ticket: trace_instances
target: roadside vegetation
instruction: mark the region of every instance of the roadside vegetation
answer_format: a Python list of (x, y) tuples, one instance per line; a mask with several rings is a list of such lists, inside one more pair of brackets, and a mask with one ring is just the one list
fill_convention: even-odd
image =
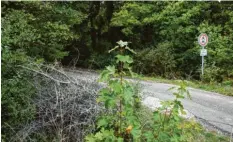
[[(200, 89), (208, 91), (214, 92), (225, 95), (232, 96), (233, 96), (233, 81), (226, 81), (222, 83), (212, 82), (208, 83), (200, 81), (190, 80), (183, 80), (184, 81), (185, 81), (188, 87), (192, 87), (198, 89)], [(142, 75), (138, 75), (137, 78), (142, 80), (149, 81), (154, 81), (156, 82), (165, 83), (179, 85), (182, 80), (176, 80), (175, 79), (171, 80), (157, 76), (158, 77), (154, 77)]]
[[(213, 82), (207, 82), (195, 80), (187, 80), (173, 79), (169, 79), (159, 76), (153, 76), (140, 74), (136, 74), (138, 75), (134, 76), (135, 79), (138, 79), (146, 81), (152, 81), (160, 83), (164, 83), (178, 85), (181, 83), (179, 82), (185, 81), (187, 85), (187, 87), (190, 87), (207, 91), (218, 93), (223, 95), (232, 96), (233, 96), (233, 81), (230, 80), (222, 82), (223, 83)], [(102, 70), (94, 70), (99, 73), (100, 73), (104, 70), (100, 69)], [(128, 73), (126, 76), (127, 77), (132, 78)]]
[[(191, 98), (189, 92), (186, 88), (185, 82), (181, 82), (176, 92), (173, 93), (176, 99), (169, 101), (163, 101), (161, 107), (156, 108), (156, 110), (149, 110), (141, 105), (141, 97), (139, 93), (138, 88), (134, 88), (132, 83), (124, 79), (124, 75), (128, 72), (133, 78), (135, 75), (131, 69), (131, 64), (133, 63), (133, 59), (128, 55), (124, 53), (127, 51), (136, 54), (133, 50), (128, 47), (128, 42), (119, 41), (117, 46), (109, 51), (119, 50), (116, 56), (117, 59), (115, 65), (107, 66), (100, 76), (100, 81), (104, 82), (108, 85), (101, 89), (97, 101), (99, 104), (104, 106), (102, 111), (97, 118), (96, 127), (96, 131), (92, 134), (90, 134), (84, 139), (88, 142), (116, 141), (121, 142), (129, 142), (133, 141), (140, 142), (146, 141), (148, 142), (161, 141), (166, 142), (177, 141), (183, 141), (192, 142), (197, 141), (201, 142), (208, 141), (227, 141), (229, 138), (208, 132), (199, 124), (194, 119), (190, 120), (187, 120), (181, 117), (181, 114), (185, 115), (186, 113), (180, 100), (181, 99), (186, 97)], [(170, 89), (171, 90), (175, 89), (175, 87)], [(112, 78), (117, 77), (119, 78)]]
[[(2, 73), (1, 80), (2, 136), (2, 141), (31, 141), (35, 140), (44, 141), (79, 141), (92, 132), (89, 138), (96, 138), (98, 133), (106, 132), (110, 135), (114, 133), (114, 137), (122, 139), (139, 139), (138, 134), (141, 130), (146, 131), (140, 138), (145, 139), (151, 139), (152, 135), (151, 131), (162, 131), (155, 137), (161, 140), (170, 136), (176, 140), (184, 139), (180, 135), (184, 133), (193, 136), (194, 132), (179, 130), (177, 126), (185, 122), (178, 117), (177, 111), (182, 109), (182, 104), (179, 104), (179, 95), (185, 95), (178, 93), (178, 99), (167, 103), (178, 105), (172, 111), (173, 115), (164, 121), (158, 120), (157, 116), (165, 117), (160, 110), (152, 113), (154, 122), (164, 123), (163, 127), (157, 126), (143, 128), (139, 121), (135, 120), (137, 116), (133, 106), (137, 104), (138, 98), (135, 94), (131, 84), (124, 81), (113, 81), (107, 76), (115, 71), (121, 79), (126, 68), (131, 73), (143, 74), (140, 78), (158, 80), (144, 76), (158, 76), (160, 82), (178, 83), (174, 80), (189, 80), (188, 85), (232, 96), (233, 62), (233, 2), (187, 2), (183, 1), (177, 2), (159, 2), (97, 1), (88, 1), (84, 2), (74, 1), (21, 1), (13, 2), (4, 0), (1, 4), (1, 17), (1, 38), (1, 63)], [(129, 96), (116, 95), (104, 108), (108, 110), (114, 101), (127, 101), (118, 104), (125, 105), (113, 119), (117, 120), (110, 125), (109, 121), (95, 130), (94, 124), (99, 110), (95, 101), (99, 87), (96, 83), (90, 83), (94, 86), (89, 86), (88, 79), (76, 81), (60, 69), (65, 66), (69, 68), (74, 67), (90, 68), (96, 70), (101, 70), (109, 66), (102, 74), (102, 79), (121, 93), (129, 93)], [(209, 36), (208, 55), (205, 59), (205, 75), (200, 77), (200, 48), (197, 42), (197, 38), (200, 33), (205, 33)], [(121, 48), (125, 47), (125, 53), (134, 56), (130, 57), (115, 52), (107, 53), (121, 39), (128, 41), (133, 49), (122, 46), (125, 42), (118, 43)], [(101, 91), (99, 102), (106, 103), (105, 93), (113, 93)], [(167, 121), (172, 121), (178, 136), (173, 133), (168, 133), (174, 130)], [(116, 63), (124, 63), (123, 67), (117, 65), (114, 67), (109, 65)], [(129, 109), (127, 114), (122, 113), (124, 109)], [(91, 121), (93, 127), (86, 126)], [(213, 136), (217, 142), (218, 136)], [(122, 119), (124, 114), (127, 119)], [(119, 67), (125, 70), (118, 70)], [(88, 103), (82, 100), (89, 100)], [(202, 138), (207, 138), (208, 134)], [(121, 85), (125, 83), (126, 87)], [(73, 98), (75, 101), (70, 102)]]

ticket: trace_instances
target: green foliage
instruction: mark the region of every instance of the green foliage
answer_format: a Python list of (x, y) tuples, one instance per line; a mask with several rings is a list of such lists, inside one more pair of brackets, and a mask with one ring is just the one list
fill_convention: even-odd
[[(3, 14), (4, 12), (2, 23), (2, 42), (4, 45), (12, 47), (12, 49), (23, 49), (28, 56), (34, 57), (43, 58), (48, 61), (53, 61), (56, 59), (62, 59), (63, 57), (68, 55), (68, 52), (63, 49), (74, 39), (79, 39), (80, 36), (78, 32), (72, 30), (72, 28), (75, 24), (79, 24), (85, 19), (86, 15), (82, 14), (82, 12), (77, 11), (68, 5), (61, 5), (60, 3), (44, 2), (46, 3), (36, 2), (20, 2), (12, 3), (4, 2)], [(18, 7), (21, 8), (19, 11)]]
[[(187, 128), (186, 130), (185, 127), (190, 128), (194, 129), (192, 130), (199, 129), (193, 122), (193, 124), (185, 121), (180, 117), (180, 114), (185, 114), (187, 113), (183, 110), (183, 106), (181, 103), (180, 99), (184, 98), (185, 96), (190, 97), (190, 93), (186, 90), (186, 86), (184, 82), (182, 82), (177, 90), (178, 91), (173, 93), (174, 97), (176, 98), (172, 101), (166, 101), (162, 102), (162, 107), (160, 107), (155, 111), (153, 113), (153, 122), (149, 125), (147, 125), (147, 127), (144, 134), (143, 133), (143, 138), (147, 141), (155, 141), (153, 140), (162, 141), (187, 141), (192, 135)], [(173, 89), (175, 88), (170, 88)]]
[[(201, 142), (209, 138), (202, 134), (206, 134), (203, 128), (194, 121), (189, 121), (182, 118), (181, 115), (185, 115), (186, 113), (180, 100), (186, 97), (191, 98), (189, 92), (186, 88), (186, 84), (183, 80), (178, 88), (173, 87), (169, 90), (177, 90), (172, 92), (176, 99), (161, 102), (162, 106), (157, 108), (156, 110), (151, 113), (144, 110), (141, 114), (142, 107), (143, 108), (140, 104), (140, 98), (138, 95), (138, 90), (128, 81), (123, 78), (126, 70), (130, 70), (129, 65), (133, 63), (133, 59), (129, 56), (123, 54), (129, 42), (125, 42), (119, 41), (117, 46), (110, 51), (114, 50), (119, 49), (119, 54), (115, 56), (117, 57), (116, 64), (118, 65), (118, 69), (114, 66), (107, 66), (105, 70), (101, 73), (100, 77), (100, 81), (104, 82), (108, 85), (106, 87), (100, 90), (99, 95), (97, 101), (99, 104), (104, 106), (104, 109), (98, 118), (96, 123), (97, 127), (95, 134), (90, 134), (84, 139), (88, 142), (115, 141), (124, 142), (137, 141), (135, 142), (146, 141), (150, 142), (155, 141), (162, 141), (166, 142), (175, 141), (194, 141), (198, 138)], [(224, 138), (217, 138), (213, 135), (212, 139), (219, 140), (227, 140)]]
[(26, 123), (31, 121), (35, 116), (35, 106), (32, 101), (32, 99), (35, 95), (35, 91), (34, 87), (31, 82), (32, 81), (31, 76), (31, 75), (18, 66), (21, 65), (28, 65), (29, 63), (30, 58), (27, 57), (24, 52), (17, 50), (17, 52), (14, 52), (10, 51), (8, 47), (3, 47), (2, 52), (2, 66), (1, 64), (2, 70), (2, 80), (1, 78), (2, 84), (1, 100), (2, 114), (2, 139), (8, 141), (15, 133), (20, 127)]
[(232, 68), (228, 67), (233, 61), (232, 56), (233, 46), (232, 39), (232, 16), (232, 4), (212, 2), (211, 3), (201, 2), (153, 2), (143, 3), (145, 2), (125, 2), (118, 12), (117, 10), (113, 15), (111, 23), (113, 27), (121, 27), (123, 34), (132, 42), (134, 47), (136, 47), (138, 54), (138, 58), (136, 56), (134, 68), (137, 72), (141, 73), (161, 75), (170, 78), (175, 78), (190, 77), (195, 79), (199, 79), (200, 69), (200, 57), (199, 55), (200, 47), (197, 42), (198, 35), (203, 32), (207, 33), (209, 37), (209, 44), (207, 45), (208, 55), (206, 58), (206, 63), (210, 65), (214, 63), (220, 69), (225, 71), (222, 76), (227, 77), (231, 76)]
[(112, 56), (111, 54), (109, 57), (109, 55), (105, 53), (101, 54), (99, 54), (95, 53), (91, 55), (90, 60), (89, 58), (87, 65), (88, 63), (88, 68), (98, 69), (102, 69), (106, 66), (110, 64), (113, 64), (114, 63), (116, 59), (115, 60), (114, 55)]
[(87, 142), (95, 142), (110, 141), (117, 141), (121, 142), (124, 140), (120, 138), (116, 138), (114, 135), (114, 131), (112, 130), (105, 130), (103, 127), (100, 132), (98, 132), (94, 135), (92, 134), (88, 136), (85, 138)]
[[(185, 80), (185, 81), (187, 84), (187, 86), (195, 88), (204, 90), (218, 93), (226, 95), (233, 96), (232, 80), (228, 80), (221, 82), (223, 83), (211, 82), (207, 82), (201, 81), (203, 82), (190, 80)], [(166, 83), (171, 84), (180, 85), (180, 80), (171, 80), (159, 77), (152, 77), (141, 75), (137, 75), (138, 79), (149, 81), (153, 81), (162, 83)]]
[(202, 81), (207, 83), (222, 82), (223, 80), (223, 75), (222, 75), (224, 72), (222, 69), (213, 64), (212, 66), (205, 66), (205, 73), (202, 77)]
[[(131, 69), (129, 65), (134, 61), (129, 55), (124, 55), (124, 51), (127, 50), (134, 52), (128, 47), (128, 42), (119, 41), (118, 43), (117, 41), (118, 47), (110, 51), (116, 50), (118, 48), (121, 54), (116, 55), (117, 61), (116, 59), (116, 63), (119, 67), (117, 70), (115, 66), (108, 66), (101, 74), (100, 81), (106, 82), (108, 86), (100, 91), (100, 95), (97, 100), (98, 102), (103, 103), (107, 112), (103, 113), (100, 117), (97, 122), (97, 128), (102, 129), (94, 135), (90, 135), (86, 137), (86, 141), (108, 141), (109, 138), (112, 141), (122, 141), (128, 139), (132, 130), (132, 135), (136, 138), (138, 137), (138, 133), (140, 133), (140, 126), (138, 122), (137, 123), (137, 118), (134, 114), (135, 110), (135, 106), (137, 105), (138, 101), (138, 97), (136, 91), (131, 83), (123, 79), (123, 75), (127, 71), (131, 72)], [(119, 76), (121, 77), (118, 79), (112, 79), (111, 76)], [(130, 130), (127, 130), (128, 126)], [(130, 127), (135, 126), (132, 128)]]
[[(34, 94), (34, 90), (30, 83), (32, 77), (20, 68), (19, 65), (28, 65), (30, 60), (34, 58), (52, 62), (58, 60), (62, 60), (66, 66), (69, 61), (77, 60), (79, 64), (88, 67), (100, 69), (108, 65), (116, 62), (117, 66), (109, 66), (101, 75), (101, 80), (107, 82), (108, 86), (106, 90), (101, 91), (99, 101), (104, 104), (107, 109), (117, 109), (110, 113), (106, 120), (114, 120), (112, 124), (106, 123), (107, 121), (100, 121), (100, 133), (108, 133), (118, 138), (130, 139), (132, 137), (138, 139), (140, 125), (133, 123), (138, 123), (133, 112), (134, 110), (132, 106), (138, 104), (139, 100), (132, 85), (123, 79), (122, 76), (128, 73), (134, 75), (133, 70), (139, 73), (163, 76), (169, 78), (175, 78), (202, 79), (204, 83), (211, 83), (222, 82), (228, 87), (226, 88), (220, 84), (211, 86), (199, 84), (200, 87), (205, 87), (210, 90), (217, 90), (226, 94), (232, 95), (233, 59), (233, 20), (232, 3), (222, 2), (185, 2), (183, 1), (175, 2), (85, 2), (47, 2), (35, 1), (31, 2), (2, 2), (2, 88), (3, 128), (3, 137), (7, 137), (11, 135), (11, 126), (15, 129), (17, 125), (33, 119), (34, 107), (30, 101)], [(200, 57), (199, 55), (200, 47), (197, 42), (197, 36), (203, 32), (207, 33), (209, 37), (209, 43), (206, 48), (208, 49), (208, 55), (205, 59), (205, 75), (200, 77)], [(117, 46), (111, 50), (108, 49), (118, 40), (122, 38), (133, 43), (134, 51), (128, 47), (128, 42), (119, 41)], [(115, 50), (119, 50), (118, 55), (106, 56), (107, 49), (110, 53)], [(133, 59), (124, 53), (135, 54), (135, 50), (137, 53)], [(126, 135), (125, 128), (131, 128), (132, 127), (131, 133)], [(100, 140), (100, 136), (104, 137), (108, 135), (97, 134), (96, 139)], [(123, 112), (117, 114), (118, 118), (111, 117), (115, 112)], [(146, 137), (152, 137), (151, 132), (147, 132)], [(110, 79), (112, 75), (122, 79)], [(161, 137), (166, 137), (168, 134), (163, 133)], [(119, 104), (123, 106), (120, 111)], [(21, 114), (18, 110), (24, 110)], [(178, 98), (182, 96), (177, 95)]]
[(166, 77), (172, 78), (175, 71), (174, 72), (176, 61), (174, 60), (174, 56), (172, 46), (173, 45), (168, 42), (164, 43), (162, 43), (157, 46), (158, 47), (151, 48), (147, 48), (142, 50), (136, 55), (135, 60), (134, 67), (136, 71), (145, 74), (155, 74)]
[[(209, 141), (214, 142), (223, 142), (228, 141), (230, 140), (226, 137), (215, 134), (217, 133), (207, 131), (199, 124), (194, 120), (186, 120), (182, 118), (178, 121), (177, 125), (179, 122), (178, 128), (179, 129), (173, 128), (168, 134), (168, 135), (173, 138), (168, 138), (162, 134), (161, 135), (163, 135), (158, 137), (162, 138), (160, 137), (164, 138), (160, 141), (177, 141), (198, 142), (205, 142)], [(139, 120), (143, 126), (144, 130), (143, 137), (145, 138), (140, 141), (149, 141), (147, 142), (155, 141), (159, 141), (158, 138), (154, 140), (154, 136), (151, 131), (147, 131), (152, 128), (155, 118), (157, 121), (159, 120), (163, 121), (164, 115), (160, 118), (153, 112), (147, 108), (143, 107), (142, 107), (137, 110), (137, 114), (136, 115), (138, 116)], [(167, 124), (172, 122), (171, 121), (167, 123), (163, 123), (165, 124), (165, 130), (169, 130), (170, 125)], [(180, 133), (172, 133), (174, 134), (173, 136), (171, 132), (175, 132), (178, 130), (178, 132), (182, 131), (181, 135), (178, 134)], [(156, 136), (160, 135), (161, 131), (158, 134), (154, 133), (155, 135)], [(158, 127), (159, 125), (160, 124), (156, 125)], [(167, 132), (163, 132), (161, 133), (165, 133)], [(157, 116), (155, 117), (152, 116)]]
[[(222, 34), (223, 32), (227, 33), (228, 31), (219, 25), (219, 26), (212, 25), (205, 22), (206, 23), (202, 23), (198, 28), (200, 32), (208, 32), (209, 34), (210, 41), (208, 45), (207, 44), (208, 53), (208, 57), (206, 58), (207, 68), (206, 74), (210, 73), (210, 75), (213, 75), (213, 79), (212, 81), (222, 82), (224, 77), (230, 77), (230, 71), (231, 73), (233, 69), (231, 65), (230, 67), (229, 64), (233, 64), (233, 57), (231, 56), (233, 52), (233, 45), (231, 42), (232, 35), (226, 35)], [(208, 71), (212, 69), (216, 69), (215, 70), (211, 70), (216, 73), (211, 73)], [(220, 78), (219, 80), (220, 76), (222, 76), (221, 79)]]
[[(116, 41), (122, 38), (131, 42), (134, 49), (138, 53), (134, 58), (133, 70), (139, 73), (158, 75), (168, 78), (177, 78), (182, 79), (186, 78), (200, 80), (201, 61), (199, 56), (200, 48), (198, 44), (197, 39), (200, 33), (205, 32), (209, 37), (209, 43), (206, 47), (208, 50), (208, 55), (205, 59), (205, 63), (210, 67), (213, 63), (218, 68), (225, 71), (217, 74), (223, 77), (223, 81), (233, 77), (233, 69), (231, 65), (233, 60), (232, 54), (233, 50), (233, 34), (232, 22), (233, 14), (232, 10), (233, 6), (232, 3), (222, 2), (188, 2), (184, 1), (174, 2), (93, 2), (33, 2), (3, 2), (2, 7), (2, 43), (9, 46), (13, 49), (23, 49), (28, 56), (43, 58), (47, 61), (62, 60), (65, 65), (70, 65), (70, 62), (85, 67), (101, 69), (107, 65), (115, 62), (114, 56), (109, 57), (106, 53), (113, 45)], [(213, 80), (218, 82), (220, 80)]]

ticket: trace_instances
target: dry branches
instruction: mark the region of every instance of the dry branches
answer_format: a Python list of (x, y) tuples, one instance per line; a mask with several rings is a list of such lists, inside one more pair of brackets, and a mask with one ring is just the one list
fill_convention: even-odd
[(37, 113), (34, 121), (29, 123), (22, 128), (11, 141), (38, 141), (39, 138), (42, 141), (57, 141), (64, 142), (69, 141), (73, 142), (82, 141), (85, 135), (86, 135), (94, 130), (95, 118), (99, 112), (100, 108), (96, 103), (97, 92), (101, 87), (94, 81), (90, 81), (90, 78), (86, 80), (84, 79), (75, 79), (69, 76), (64, 72), (48, 67), (46, 71), (42, 72), (43, 70), (38, 71), (34, 69), (26, 68), (35, 73), (34, 83), (37, 90), (37, 97), (33, 101), (35, 104), (37, 109)]

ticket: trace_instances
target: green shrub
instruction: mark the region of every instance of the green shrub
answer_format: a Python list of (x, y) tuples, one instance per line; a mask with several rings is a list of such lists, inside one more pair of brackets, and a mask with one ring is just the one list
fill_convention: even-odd
[(222, 82), (224, 78), (223, 74), (223, 70), (222, 69), (218, 67), (213, 64), (210, 66), (207, 65), (204, 69), (204, 74), (205, 75), (201, 76), (202, 81), (207, 83)]
[(89, 62), (88, 65), (89, 65), (88, 68), (98, 69), (102, 69), (106, 66), (110, 64), (113, 64), (115, 61), (114, 56), (109, 55), (111, 56), (107, 55), (109, 54), (101, 54), (93, 53), (88, 61)]
[(29, 61), (29, 58), (22, 52), (18, 50), (14, 52), (9, 49), (10, 48), (4, 47), (2, 49), (2, 65), (1, 63), (2, 69), (2, 76), (1, 82), (2, 80), (2, 87), (1, 85), (2, 90), (1, 94), (2, 94), (1, 98), (2, 116), (2, 137), (3, 141), (8, 141), (15, 133), (20, 127), (21, 126), (33, 119), (35, 115), (35, 106), (32, 102), (32, 99), (35, 94), (35, 90), (33, 86), (30, 81), (32, 81), (31, 77), (28, 73), (18, 66), (19, 65), (28, 65)]
[(233, 86), (233, 80), (227, 80), (223, 82), (222, 81), (222, 85), (227, 86)]
[(176, 65), (176, 61), (175, 63), (172, 47), (172, 46), (169, 42), (165, 42), (160, 44), (156, 47), (151, 48), (147, 48), (137, 52), (137, 55), (135, 56), (134, 71), (135, 69), (137, 73), (151, 74), (158, 75), (165, 77), (172, 77), (173, 71)]

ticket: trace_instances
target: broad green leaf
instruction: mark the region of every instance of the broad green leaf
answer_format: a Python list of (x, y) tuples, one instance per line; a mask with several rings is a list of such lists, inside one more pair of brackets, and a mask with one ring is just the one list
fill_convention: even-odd
[(129, 68), (129, 64), (128, 63), (124, 63), (123, 67), (124, 69), (128, 69)]
[(100, 75), (100, 81), (104, 81), (108, 80), (109, 76), (109, 71), (108, 70), (104, 70)]
[(95, 138), (98, 140), (103, 140), (104, 138), (102, 133), (100, 132), (98, 132), (95, 134)]
[(111, 92), (112, 91), (108, 88), (104, 88), (100, 90), (99, 94), (101, 95), (110, 94)]
[(87, 142), (96, 142), (96, 139), (95, 139), (93, 134), (86, 136), (85, 139)]
[(123, 142), (125, 140), (122, 138), (117, 138), (117, 142)]
[(113, 92), (118, 93), (120, 93), (122, 89), (122, 87), (121, 83), (117, 80), (112, 80), (109, 82), (109, 86), (113, 89)]
[(102, 71), (102, 73), (100, 75), (100, 81), (107, 81), (109, 79), (110, 75), (114, 75), (115, 73), (115, 66), (108, 66), (107, 65), (106, 70)]
[(98, 120), (97, 124), (98, 128), (107, 126), (108, 124), (108, 120), (104, 118), (102, 118)]
[(129, 64), (133, 62), (133, 60), (130, 56), (126, 55), (127, 56), (121, 55), (117, 55), (116, 58), (117, 58), (117, 62), (129, 63)]
[(113, 74), (111, 75), (115, 74), (115, 66), (108, 66), (106, 67), (109, 72), (109, 74)]

